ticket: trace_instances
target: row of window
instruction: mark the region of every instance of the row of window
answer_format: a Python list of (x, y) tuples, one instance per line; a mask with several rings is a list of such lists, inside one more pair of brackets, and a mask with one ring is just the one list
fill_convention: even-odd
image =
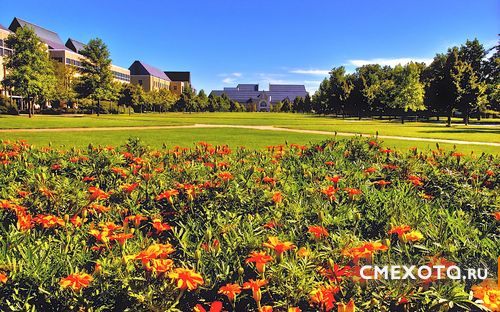
[(0, 57), (7, 56), (13, 55), (12, 54), (12, 50), (7, 48), (1, 48), (0, 46)]
[(66, 64), (68, 65), (72, 65), (77, 67), (81, 67), (82, 63), (79, 61), (67, 58), (66, 59)]
[(130, 82), (130, 75), (129, 75), (122, 73), (114, 71), (112, 72), (114, 76), (114, 78), (115, 78), (119, 80)]
[(161, 81), (154, 81), (154, 87), (162, 89), (168, 88), (168, 84), (160, 82)]

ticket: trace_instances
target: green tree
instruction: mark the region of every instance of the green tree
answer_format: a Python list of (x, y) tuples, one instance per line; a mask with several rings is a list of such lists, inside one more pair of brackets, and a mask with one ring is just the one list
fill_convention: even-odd
[(394, 68), (393, 75), (394, 82), (393, 97), (393, 102), (391, 103), (391, 107), (399, 109), (403, 111), (401, 115), (401, 122), (404, 123), (404, 114), (408, 111), (415, 111), (425, 110), (424, 99), (424, 86), (420, 79), (420, 74), (421, 68), (417, 64), (410, 62), (404, 66), (398, 65)]
[(312, 101), (312, 107), (315, 112), (319, 114), (323, 114), (327, 113), (328, 109), (329, 97), (330, 83), (328, 78), (325, 78), (320, 84), (319, 88), (318, 89), (313, 96)]
[(291, 112), (293, 107), (293, 105), (289, 98), (285, 98), (282, 102), (282, 105), (280, 111), (285, 112)]
[(208, 109), (209, 101), (209, 100), (204, 90), (202, 89), (201, 89), (198, 94), (196, 99), (197, 101), (197, 105), (199, 109), (199, 111), (205, 111)]
[(480, 81), (476, 75), (476, 73), (471, 64), (467, 62), (459, 61), (458, 63), (457, 70), (452, 74), (457, 92), (457, 96), (455, 100), (455, 107), (460, 110), (464, 117), (465, 126), (469, 124), (470, 113), (482, 107), (485, 101), (485, 96), (486, 84)]
[(447, 76), (445, 71), (447, 59), (447, 54), (436, 54), (431, 64), (423, 70), (422, 74), (425, 90), (424, 103), (430, 113), (435, 114), (438, 120), (440, 116), (447, 113), (447, 108), (446, 104), (451, 100), (449, 89), (447, 89), (445, 77)]
[(304, 99), (304, 103), (303, 112), (311, 112), (312, 110), (312, 101), (311, 97), (308, 92), (305, 97)]
[(329, 90), (328, 113), (340, 113), (344, 114), (344, 110), (351, 91), (352, 89), (352, 85), (346, 75), (345, 69), (342, 65), (341, 67), (333, 68), (330, 73), (329, 84), (330, 88)]
[(60, 102), (71, 102), (76, 99), (77, 95), (74, 89), (75, 85), (75, 75), (77, 71), (76, 67), (70, 66), (66, 66), (65, 64), (53, 60), (52, 63), (55, 76), (55, 81), (54, 94), (53, 99), (57, 100)]
[(297, 112), (305, 112), (305, 99), (301, 97), (296, 97), (293, 102), (293, 107), (292, 111)]
[(491, 109), (496, 111), (500, 111), (500, 45), (496, 45), (488, 51), (493, 52), (493, 54), (483, 62), (483, 81), (487, 84), (487, 88), (486, 92), (488, 109)]
[(89, 98), (94, 101), (97, 101), (97, 115), (99, 116), (101, 108), (100, 105), (102, 100), (112, 100), (116, 98), (116, 90), (113, 84), (113, 75), (111, 69), (111, 62), (109, 50), (104, 42), (100, 38), (90, 39), (88, 44), (80, 52), (85, 58), (82, 60), (81, 77), (76, 89), (81, 98)]
[(30, 119), (34, 112), (34, 103), (40, 100), (48, 100), (54, 93), (55, 78), (52, 65), (45, 46), (36, 35), (33, 29), (26, 27), (21, 27), (13, 34), (9, 34), (5, 44), (16, 52), (11, 55), (6, 57), (5, 66), (7, 70), (7, 74), (3, 82), (6, 87), (14, 89), (17, 94), (23, 97), (28, 104), (28, 111)]
[(145, 103), (145, 93), (142, 87), (138, 85), (134, 84), (126, 84), (121, 91), (119, 97), (118, 104), (129, 107), (134, 107), (134, 111), (137, 107), (138, 111), (140, 111), (140, 107)]
[(472, 70), (476, 76), (479, 81), (483, 81), (482, 73), (483, 71), (483, 60), (486, 56), (486, 52), (483, 45), (476, 39), (471, 41), (467, 40), (465, 44), (460, 47), (459, 52), (459, 57), (461, 61), (465, 62), (470, 64)]

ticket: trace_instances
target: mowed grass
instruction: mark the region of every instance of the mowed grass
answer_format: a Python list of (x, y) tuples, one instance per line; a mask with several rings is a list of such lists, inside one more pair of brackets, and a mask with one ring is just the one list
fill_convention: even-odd
[[(382, 135), (487, 142), (500, 142), (500, 126), (475, 124), (467, 126), (454, 124), (450, 129), (443, 123), (406, 122), (404, 125), (397, 121), (358, 119), (353, 118), (345, 119), (303, 114), (281, 113), (248, 113), (183, 113), (149, 114), (85, 116), (36, 116), (30, 119), (25, 116), (0, 116), (0, 129), (61, 128), (97, 128), (94, 132), (24, 132), (0, 133), (0, 139), (25, 139), (36, 145), (45, 145), (51, 142), (56, 146), (81, 147), (92, 143), (96, 145), (115, 145), (124, 143), (129, 137), (138, 137), (151, 146), (160, 147), (164, 144), (188, 146), (194, 142), (205, 141), (215, 144), (228, 144), (232, 146), (245, 146), (249, 148), (262, 148), (268, 145), (288, 143), (303, 144), (322, 140), (331, 136), (314, 134), (289, 133), (244, 129), (181, 129), (105, 131), (97, 131), (101, 127), (127, 127), (174, 126), (200, 124), (216, 124), (283, 127), (296, 129), (315, 130), (338, 132), (360, 133), (372, 135)], [(390, 148), (405, 149), (415, 146), (422, 149), (436, 149), (435, 143), (386, 139), (385, 141)], [(500, 148), (494, 146), (474, 145), (457, 145), (457, 150), (464, 152), (484, 152), (496, 154), (500, 153)], [(439, 144), (447, 149), (454, 149), (453, 144)]]
[[(263, 149), (270, 145), (293, 143), (300, 144), (317, 143), (326, 139), (334, 138), (334, 135), (324, 135), (243, 129), (217, 128), (195, 128), (191, 129), (177, 129), (143, 130), (132, 131), (128, 130), (74, 132), (28, 132), (0, 133), (0, 140), (26, 140), (37, 147), (50, 145), (60, 148), (83, 148), (91, 144), (95, 146), (115, 146), (125, 144), (129, 138), (138, 138), (146, 144), (155, 148), (179, 146), (189, 147), (198, 142), (203, 141), (216, 145), (226, 144), (233, 148), (241, 146), (252, 149)], [(406, 151), (411, 147), (416, 147), (422, 150), (429, 150), (436, 149), (436, 144), (431, 142), (419, 142), (388, 139), (383, 141), (383, 146), (402, 151)], [(449, 151), (455, 149), (462, 152), (479, 154), (483, 152), (493, 154), (499, 154), (499, 147), (476, 145), (457, 145), (456, 149), (453, 144), (439, 144), (439, 146)], [(348, 137), (337, 136), (338, 141)]]

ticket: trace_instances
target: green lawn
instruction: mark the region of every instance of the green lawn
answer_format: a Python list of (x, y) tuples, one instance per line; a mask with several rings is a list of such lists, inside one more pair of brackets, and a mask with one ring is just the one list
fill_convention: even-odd
[[(443, 123), (408, 122), (403, 125), (396, 121), (344, 119), (297, 114), (273, 113), (169, 113), (165, 114), (151, 114), (84, 116), (36, 116), (30, 119), (25, 116), (0, 116), (0, 129), (55, 128), (85, 127), (89, 128), (130, 126), (156, 126), (187, 125), (200, 123), (207, 124), (263, 125), (301, 129), (359, 133), (400, 136), (488, 142), (500, 142), (500, 126), (468, 125), (470, 126), (455, 125), (448, 129)], [(45, 145), (52, 141), (55, 145), (76, 146), (84, 146), (90, 143), (105, 145), (114, 145), (124, 143), (130, 136), (139, 137), (149, 144), (159, 147), (164, 143), (168, 145), (188, 145), (201, 140), (219, 144), (228, 144), (234, 146), (244, 145), (250, 148), (261, 148), (268, 145), (284, 143), (285, 140), (291, 143), (304, 143), (325, 139), (326, 135), (291, 133), (226, 128), (224, 129), (177, 129), (161, 130), (107, 131), (78, 132), (0, 133), (0, 139), (26, 139), (31, 143), (38, 145)], [(435, 148), (435, 143), (397, 140), (384, 140), (390, 146), (405, 149), (414, 146), (421, 148)], [(466, 152), (474, 151), (479, 152), (483, 151), (496, 154), (500, 152), (498, 147), (475, 145), (457, 145), (457, 149)], [(440, 144), (444, 148), (453, 148), (452, 144)]]

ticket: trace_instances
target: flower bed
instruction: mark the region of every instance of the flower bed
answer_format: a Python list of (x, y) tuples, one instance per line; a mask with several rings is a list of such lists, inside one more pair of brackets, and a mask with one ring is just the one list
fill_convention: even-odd
[[(488, 155), (467, 155), (439, 150), (425, 153), (414, 149), (404, 153), (382, 148), (379, 141), (354, 138), (346, 141), (329, 141), (313, 146), (286, 145), (268, 147), (266, 151), (232, 150), (225, 146), (212, 146), (202, 142), (191, 148), (175, 147), (168, 150), (151, 150), (133, 139), (124, 147), (93, 147), (83, 150), (59, 150), (49, 147), (36, 149), (23, 142), (3, 142), (0, 151), (0, 310), (79, 311), (273, 311), (370, 311), (409, 311), (498, 309), (500, 297), (495, 283), (499, 241), (498, 180), (499, 158)], [(433, 275), (424, 280), (365, 280), (359, 269), (366, 264), (430, 265), (488, 268), (490, 279), (449, 280)]]

